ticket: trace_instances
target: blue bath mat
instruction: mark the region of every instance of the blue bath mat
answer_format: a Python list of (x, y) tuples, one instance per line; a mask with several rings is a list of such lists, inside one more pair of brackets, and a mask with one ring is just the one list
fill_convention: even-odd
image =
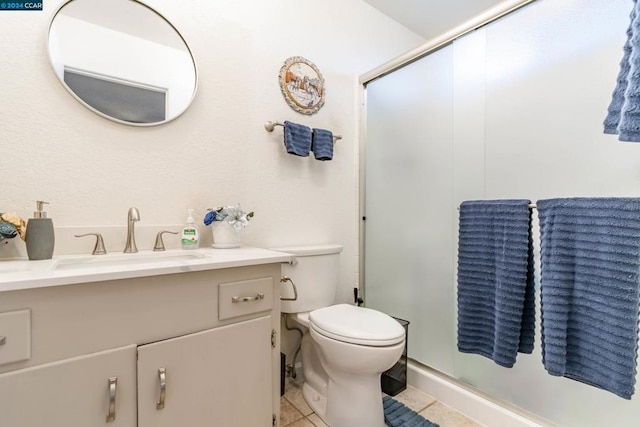
[(439, 427), (438, 425), (426, 419), (408, 407), (389, 396), (385, 396), (383, 399), (383, 403), (385, 423), (390, 427)]

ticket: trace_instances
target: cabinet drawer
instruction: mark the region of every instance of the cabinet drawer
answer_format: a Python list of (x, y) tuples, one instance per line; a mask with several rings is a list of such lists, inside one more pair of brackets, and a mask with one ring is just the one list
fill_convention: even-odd
[(31, 334), (30, 309), (0, 313), (0, 365), (31, 359)]
[(271, 277), (235, 282), (223, 283), (219, 285), (219, 319), (222, 320), (245, 315), (271, 310), (273, 307), (273, 285)]

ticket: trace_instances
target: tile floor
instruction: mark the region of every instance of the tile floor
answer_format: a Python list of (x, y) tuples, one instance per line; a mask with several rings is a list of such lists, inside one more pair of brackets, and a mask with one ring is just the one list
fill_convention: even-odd
[[(477, 423), (415, 388), (408, 386), (406, 390), (393, 397), (441, 427), (482, 427)], [(301, 390), (302, 381), (295, 381), (287, 382), (285, 395), (281, 397), (281, 404), (280, 427), (327, 427), (325, 423), (311, 410), (304, 400)]]

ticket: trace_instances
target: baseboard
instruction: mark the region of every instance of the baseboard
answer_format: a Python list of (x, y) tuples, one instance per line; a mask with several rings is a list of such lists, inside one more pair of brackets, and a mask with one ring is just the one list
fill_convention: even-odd
[(408, 364), (407, 380), (408, 384), (432, 396), (442, 403), (462, 413), (482, 425), (494, 427), (556, 427), (556, 425), (533, 414), (529, 413), (506, 402), (501, 402), (490, 397), (457, 380), (414, 361), (410, 360)]

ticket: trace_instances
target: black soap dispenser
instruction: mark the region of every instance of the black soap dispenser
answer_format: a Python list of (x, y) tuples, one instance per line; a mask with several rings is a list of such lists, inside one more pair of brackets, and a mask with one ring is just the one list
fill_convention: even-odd
[(51, 259), (53, 255), (55, 243), (55, 237), (52, 219), (47, 218), (47, 214), (43, 209), (43, 205), (49, 202), (37, 201), (37, 209), (34, 213), (32, 218), (28, 220), (26, 231), (26, 247), (29, 260), (42, 260)]

